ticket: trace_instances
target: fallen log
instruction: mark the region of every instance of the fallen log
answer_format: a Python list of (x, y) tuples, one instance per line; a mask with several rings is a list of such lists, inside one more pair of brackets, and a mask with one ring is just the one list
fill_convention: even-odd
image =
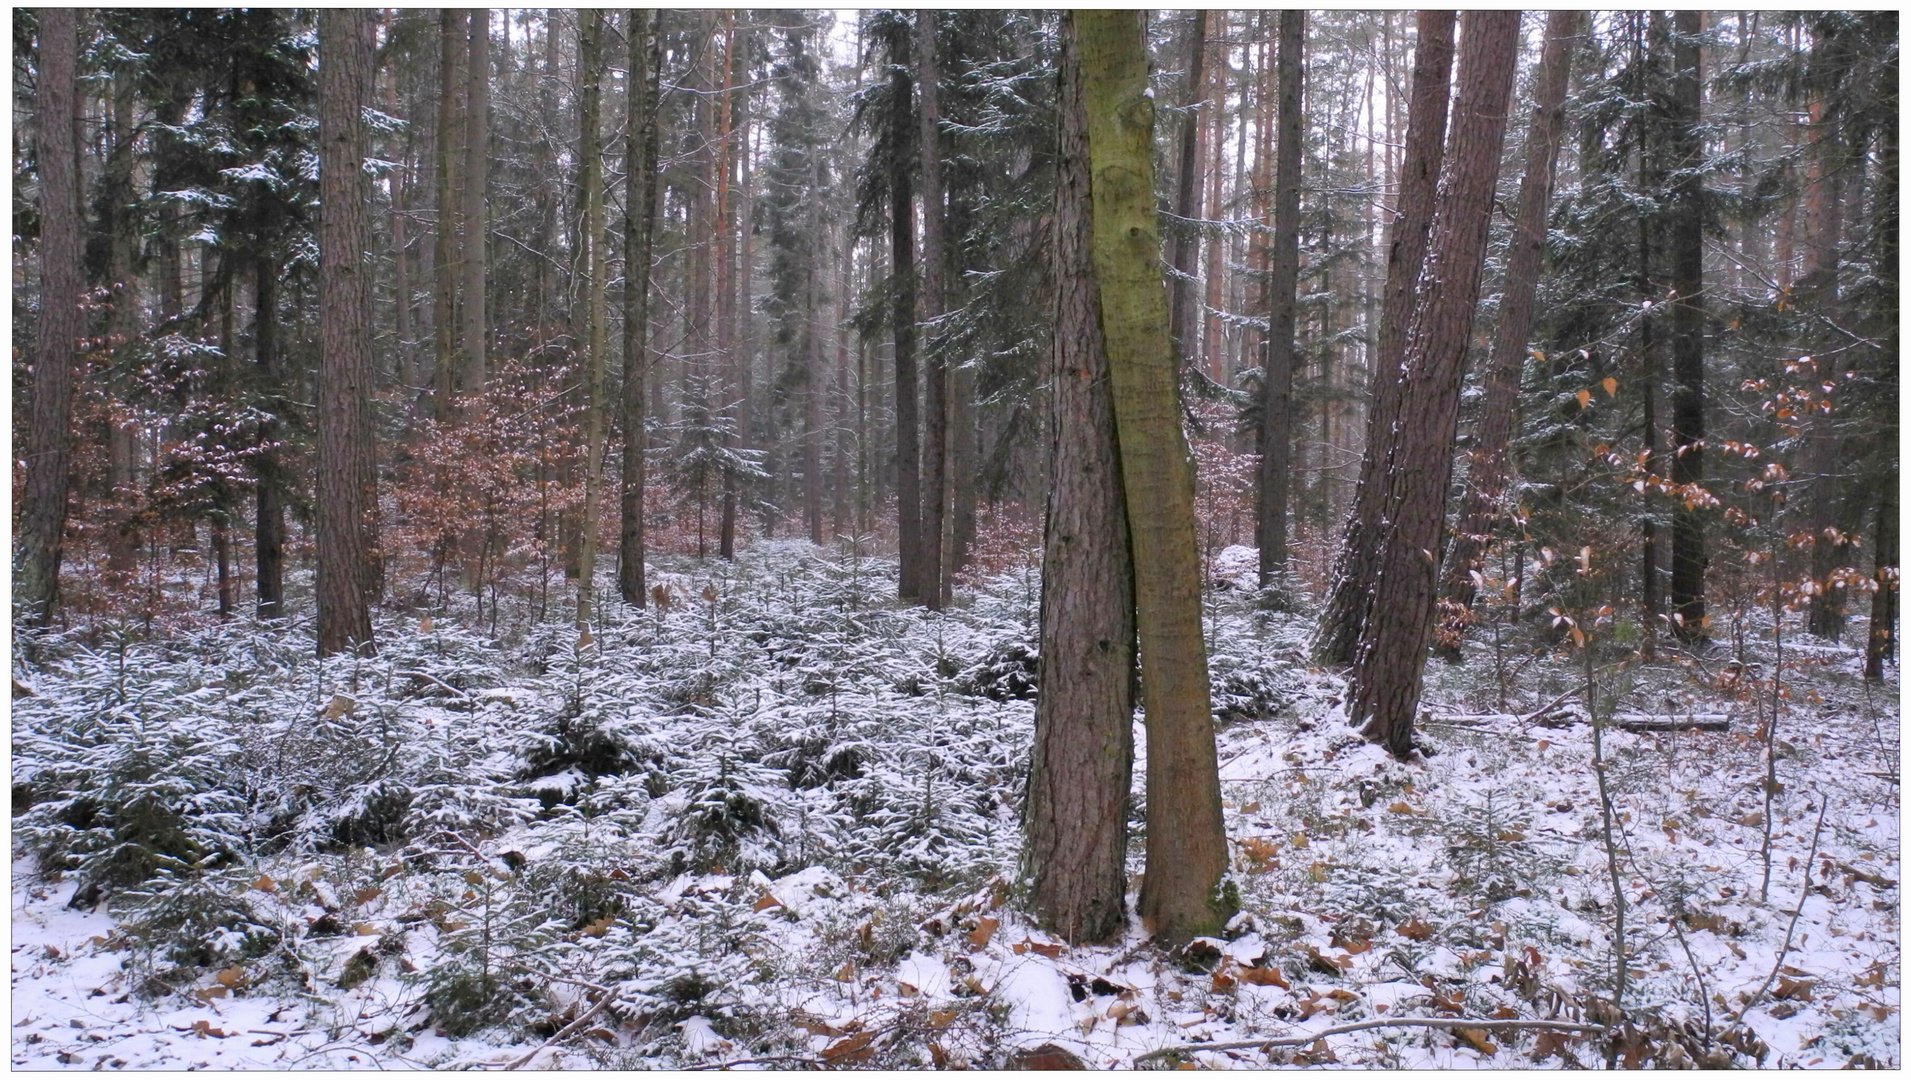
[(1730, 730), (1730, 714), (1695, 713), (1691, 714), (1663, 714), (1617, 713), (1612, 716), (1610, 722), (1615, 728), (1635, 732), (1678, 732), (1695, 730), (1705, 732), (1722, 732)]
[(1443, 1029), (1474, 1029), (1487, 1031), (1532, 1030), (1595, 1033), (1608, 1031), (1606, 1026), (1579, 1022), (1544, 1020), (1399, 1017), (1369, 1020), (1341, 1025), (1293, 1036), (1227, 1043), (1183, 1044), (1153, 1050), (1135, 1058), (1133, 1064), (1137, 1066), (1146, 1061), (1185, 1053), (1306, 1046), (1328, 1036), (1387, 1027), (1417, 1027)]

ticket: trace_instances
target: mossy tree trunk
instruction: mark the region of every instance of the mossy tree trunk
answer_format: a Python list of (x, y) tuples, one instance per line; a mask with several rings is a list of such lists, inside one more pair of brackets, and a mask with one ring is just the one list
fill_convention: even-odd
[(1149, 89), (1142, 11), (1092, 11), (1073, 14), (1081, 51), (1091, 173), (1092, 216), (1091, 249), (1107, 352), (1135, 574), (1136, 618), (1147, 725), (1147, 870), (1138, 905), (1153, 934), (1171, 945), (1220, 930), (1233, 909), (1218, 893), (1227, 862), (1202, 622), (1192, 460), (1180, 425), (1177, 374), (1154, 193), (1154, 108)]

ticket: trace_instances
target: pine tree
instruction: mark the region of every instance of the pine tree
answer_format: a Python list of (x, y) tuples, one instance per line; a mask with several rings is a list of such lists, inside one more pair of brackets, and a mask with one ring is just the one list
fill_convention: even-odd
[(367, 181), (362, 168), (366, 143), (362, 113), (370, 98), (372, 79), (372, 26), (365, 12), (325, 8), (319, 18), (320, 210), (319, 220), (321, 332), (317, 536), (318, 653), (322, 656), (345, 652), (368, 654), (375, 650), (369, 605), (377, 583), (369, 524), (375, 490), (365, 483), (374, 449), (368, 419), (372, 374), (369, 352), (368, 283), (364, 255), (369, 246)]
[(648, 354), (649, 304), (657, 196), (658, 115), (663, 43), (662, 11), (630, 9), (626, 15), (626, 38), (629, 51), (629, 74), (626, 81), (626, 177), (624, 243), (626, 265), (623, 304), (624, 395), (622, 415), (624, 438), (620, 491), (620, 534), (619, 589), (625, 602), (641, 608), (647, 603), (644, 520), (648, 406), (646, 388), (650, 367)]
[(1044, 545), (1040, 656), (1042, 665), (1031, 756), (1023, 856), (1032, 909), (1044, 925), (1070, 942), (1103, 941), (1119, 932), (1124, 922), (1128, 802), (1133, 758), (1134, 586), (1107, 358), (1091, 257), (1092, 204), (1081, 64), (1072, 19), (1062, 24), (1060, 143), (1053, 239), (1057, 293), (1051, 376), (1052, 441)]
[(1549, 14), (1543, 53), (1535, 79), (1535, 104), (1527, 135), (1518, 209), (1501, 298), (1462, 505), (1446, 559), (1442, 591), (1446, 616), (1440, 648), (1456, 659), (1465, 613), (1471, 609), (1477, 591), (1474, 574), (1481, 568), (1505, 486), (1507, 450), (1513, 430), (1519, 387), (1533, 324), (1534, 298), (1545, 252), (1547, 214), (1563, 126), (1563, 107), (1571, 60), (1581, 22), (1576, 12), (1556, 11)]
[(1256, 490), (1256, 542), (1259, 548), (1260, 580), (1265, 587), (1287, 566), (1287, 514), (1294, 421), (1293, 386), (1296, 351), (1296, 291), (1299, 267), (1303, 39), (1305, 14), (1299, 10), (1282, 10), (1279, 23), (1278, 86), (1279, 114), (1269, 281), (1269, 329), (1264, 344), (1261, 422), (1258, 441), (1261, 459)]
[(1424, 296), (1407, 330), (1402, 371), (1402, 400), (1414, 406), (1401, 412), (1399, 436), (1384, 472), (1388, 490), (1381, 518), (1389, 524), (1381, 548), (1372, 609), (1387, 615), (1370, 621), (1354, 669), (1350, 716), (1366, 736), (1404, 759), (1410, 752), (1430, 626), (1459, 404), (1517, 58), (1519, 12), (1468, 12), (1462, 19), (1459, 91), (1454, 104), (1454, 126), (1443, 165), (1425, 269), (1417, 293)]
[(1341, 529), (1328, 595), (1312, 649), (1319, 662), (1344, 667), (1353, 663), (1371, 612), (1381, 541), (1385, 534), (1386, 462), (1390, 459), (1402, 405), (1401, 367), (1407, 323), (1415, 308), (1415, 291), (1424, 261), (1433, 214), (1435, 186), (1444, 159), (1455, 19), (1451, 11), (1422, 10), (1418, 16), (1404, 159), (1400, 174), (1397, 213), (1388, 235), (1389, 252), (1383, 303), (1375, 344), (1374, 393), (1368, 414), (1367, 435), (1353, 507)]
[(1161, 242), (1154, 204), (1153, 105), (1149, 94), (1141, 12), (1081, 12), (1073, 15), (1082, 50), (1083, 92), (1091, 170), (1093, 263), (1109, 363), (1127, 517), (1134, 552), (1136, 619), (1148, 737), (1147, 871), (1138, 906), (1156, 936), (1172, 944), (1218, 931), (1233, 913), (1233, 901), (1219, 892), (1227, 862), (1201, 610), (1192, 464), (1181, 428), (1175, 352), (1169, 333), (1169, 298), (1161, 267)]
[(73, 9), (47, 8), (40, 11), (39, 70), (34, 106), (40, 191), (41, 308), (36, 329), (32, 421), (26, 446), (27, 480), (23, 491), (14, 568), (16, 610), (28, 620), (47, 626), (55, 614), (66, 526), (72, 455), (72, 400), (80, 322), (80, 207), (75, 148), (77, 122), (76, 87), (77, 28)]

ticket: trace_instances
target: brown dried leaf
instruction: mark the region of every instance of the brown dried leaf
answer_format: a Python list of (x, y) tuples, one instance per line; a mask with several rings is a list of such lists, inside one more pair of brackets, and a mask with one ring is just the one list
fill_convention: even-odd
[(874, 1056), (871, 1044), (875, 1036), (875, 1032), (863, 1031), (842, 1038), (825, 1049), (821, 1055), (826, 1063), (836, 1065), (865, 1062)]
[(969, 943), (976, 948), (986, 947), (1000, 924), (1000, 920), (990, 916), (983, 916), (978, 922), (975, 929), (970, 932), (967, 936)]
[(1486, 1033), (1482, 1029), (1464, 1028), (1456, 1028), (1455, 1035), (1483, 1055), (1491, 1056), (1497, 1053), (1497, 1046), (1488, 1040)]

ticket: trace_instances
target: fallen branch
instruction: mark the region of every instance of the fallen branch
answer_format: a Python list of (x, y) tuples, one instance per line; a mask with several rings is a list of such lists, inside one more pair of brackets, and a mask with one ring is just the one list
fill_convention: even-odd
[(773, 1056), (735, 1060), (684, 1067), (683, 1071), (720, 1071), (742, 1066), (781, 1064), (795, 1064), (821, 1068), (828, 1067), (829, 1063), (821, 1059), (790, 1055)]
[(561, 1043), (580, 1031), (615, 999), (616, 995), (607, 991), (600, 998), (589, 1010), (561, 1029), (543, 1044), (524, 1056), (504, 1066), (504, 1071), (515, 1071), (527, 1065), (543, 1052)]
[(1535, 1030), (1597, 1033), (1609, 1030), (1603, 1025), (1566, 1021), (1506, 1019), (1426, 1018), (1405, 1017), (1362, 1021), (1328, 1028), (1298, 1036), (1227, 1043), (1186, 1044), (1158, 1049), (1138, 1056), (1133, 1063), (1138, 1065), (1147, 1060), (1185, 1053), (1242, 1049), (1265, 1049), (1308, 1045), (1328, 1036), (1389, 1027), (1418, 1027), (1439, 1029), (1518, 1030)]
[(470, 694), (465, 691), (450, 685), (437, 678), (423, 672), (407, 671), (394, 673), (400, 677), (405, 677), (432, 683), (461, 698), (470, 699)]

